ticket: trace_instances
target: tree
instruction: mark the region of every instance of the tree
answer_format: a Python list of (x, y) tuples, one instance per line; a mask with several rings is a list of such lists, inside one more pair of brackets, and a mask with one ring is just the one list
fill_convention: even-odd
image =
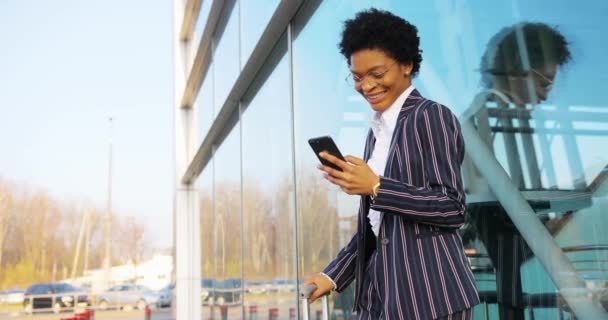
[[(85, 204), (78, 201), (61, 202), (49, 196), (46, 192), (25, 187), (0, 179), (0, 287), (25, 286), (37, 281), (53, 281), (61, 279), (61, 275), (76, 266), (86, 265), (90, 268), (101, 267), (104, 255), (102, 223), (106, 210), (100, 210), (89, 204)], [(121, 255), (139, 263), (147, 247), (145, 239), (145, 226), (134, 218), (116, 215), (114, 219), (116, 222), (115, 243), (117, 247), (113, 253), (115, 258)], [(88, 248), (88, 254), (75, 255), (80, 231), (85, 212), (89, 212), (90, 228), (89, 240), (86, 244)], [(80, 275), (83, 269), (76, 268), (76, 276)], [(77, 261), (73, 263), (76, 255)]]
[(4, 241), (7, 237), (9, 224), (9, 221), (12, 217), (14, 210), (13, 208), (14, 204), (13, 196), (10, 191), (10, 186), (4, 181), (0, 180), (0, 274), (2, 274), (3, 264)]

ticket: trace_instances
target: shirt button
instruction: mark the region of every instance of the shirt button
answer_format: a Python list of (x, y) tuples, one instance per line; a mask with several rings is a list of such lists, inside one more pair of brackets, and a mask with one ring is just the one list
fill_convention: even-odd
[(387, 245), (389, 244), (389, 240), (388, 238), (384, 238), (381, 240), (381, 244), (383, 245)]

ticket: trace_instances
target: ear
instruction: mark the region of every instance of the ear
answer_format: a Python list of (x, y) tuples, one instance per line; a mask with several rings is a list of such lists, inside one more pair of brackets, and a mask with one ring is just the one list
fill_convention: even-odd
[(404, 63), (400, 64), (400, 70), (401, 72), (406, 78), (410, 76), (412, 72), (413, 68), (413, 63), (411, 62), (407, 62), (409, 63)]

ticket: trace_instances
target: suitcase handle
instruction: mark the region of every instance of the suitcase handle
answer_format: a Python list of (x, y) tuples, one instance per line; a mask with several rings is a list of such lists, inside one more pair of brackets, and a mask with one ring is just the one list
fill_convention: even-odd
[[(302, 314), (302, 320), (311, 320), (310, 313), (310, 305), (308, 299), (310, 296), (317, 288), (316, 284), (305, 285), (301, 286), (300, 291), (300, 299)], [(327, 294), (320, 298), (322, 303), (322, 319), (329, 320), (329, 300)]]

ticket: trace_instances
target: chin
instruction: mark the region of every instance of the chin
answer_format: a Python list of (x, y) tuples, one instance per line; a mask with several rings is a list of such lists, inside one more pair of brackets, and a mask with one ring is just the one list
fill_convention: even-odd
[(385, 103), (382, 103), (378, 104), (374, 104), (376, 105), (370, 104), (370, 106), (374, 111), (379, 112), (383, 111), (387, 109), (388, 109), (389, 105), (386, 105)]

